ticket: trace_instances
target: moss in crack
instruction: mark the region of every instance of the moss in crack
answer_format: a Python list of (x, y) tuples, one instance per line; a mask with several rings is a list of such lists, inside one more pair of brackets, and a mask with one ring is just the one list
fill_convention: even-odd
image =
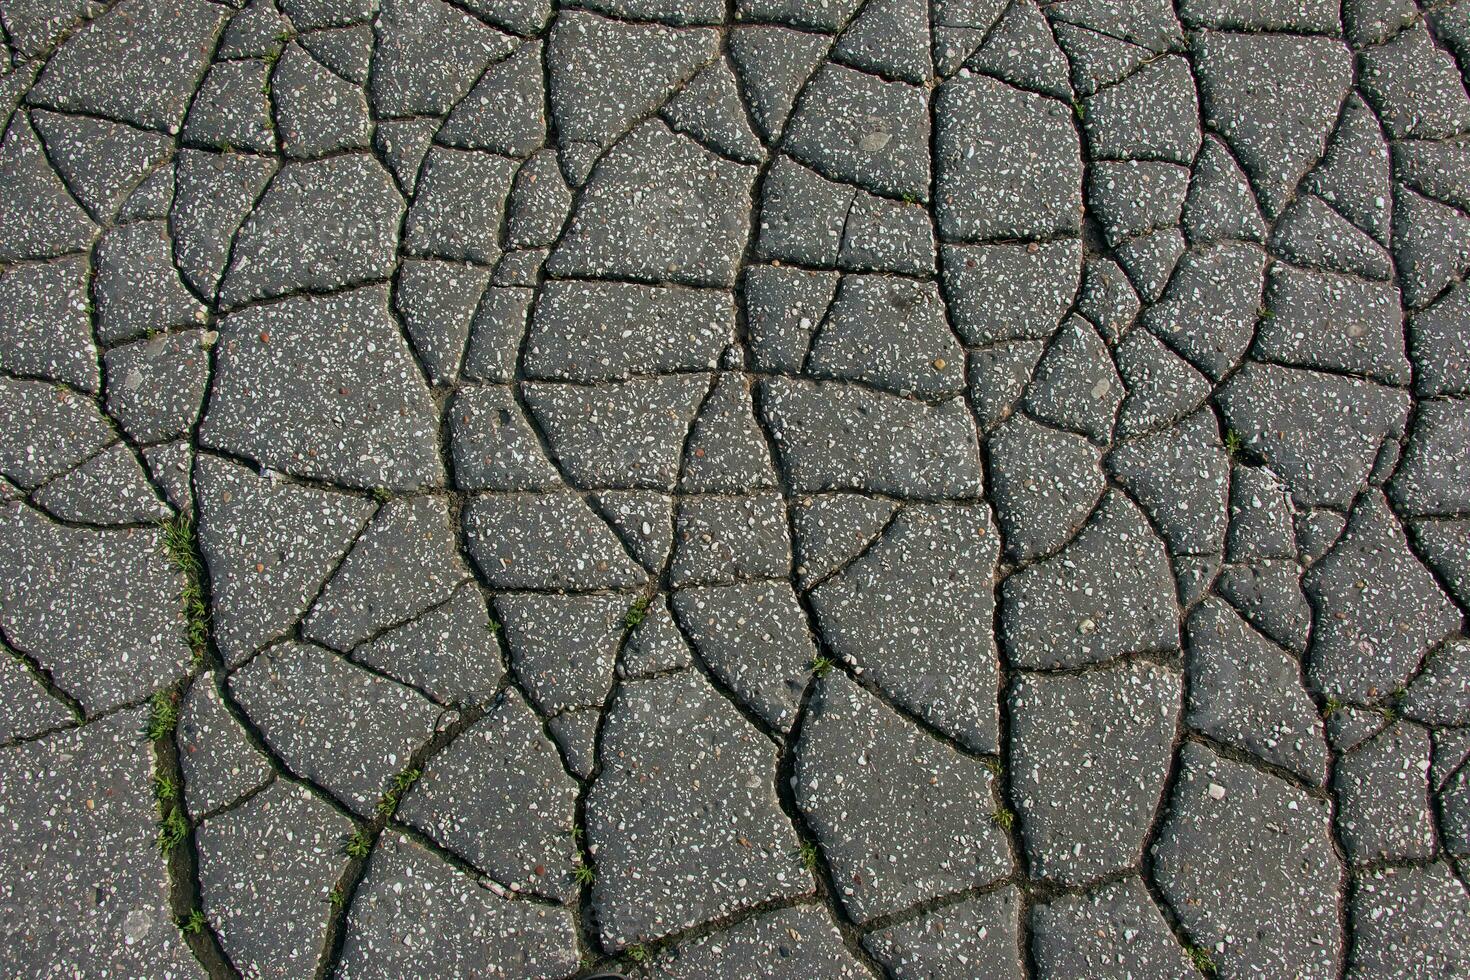
[(652, 600), (651, 596), (645, 595), (637, 598), (631, 603), (624, 617), (624, 626), (630, 629), (634, 628), (641, 624), (645, 619)]
[(194, 521), (189, 515), (181, 514), (161, 523), (163, 548), (170, 561), (184, 579), (180, 600), (185, 614), (187, 638), (196, 664), (202, 664), (205, 659), (209, 636), (209, 612), (204, 597), (202, 579), (202, 566)]

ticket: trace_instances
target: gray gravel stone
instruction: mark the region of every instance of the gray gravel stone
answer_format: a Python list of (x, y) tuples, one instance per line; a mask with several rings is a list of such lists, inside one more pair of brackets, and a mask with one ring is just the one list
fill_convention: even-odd
[(738, 261), (748, 238), (750, 195), (755, 170), (718, 157), (684, 135), (674, 133), (659, 121), (639, 125), (599, 160), (577, 202), (570, 223), (547, 264), (552, 275), (615, 278), (729, 287), (735, 282)]
[(272, 158), (241, 154), (181, 150), (176, 166), (176, 190), (170, 211), (170, 226), (175, 238), (174, 257), (179, 269), (197, 293), (212, 298), (229, 261), (233, 238), (262, 195), (277, 169), (277, 164)]
[(779, 581), (684, 589), (674, 594), (671, 604), (678, 623), (712, 673), (761, 719), (783, 732), (791, 728), (816, 655), (805, 616), (790, 586)]
[(49, 693), (21, 656), (6, 648), (0, 662), (0, 724), (0, 741), (8, 742), (30, 738), (45, 732), (70, 726), (77, 720), (63, 702)]
[(900, 82), (888, 82), (863, 72), (828, 63), (810, 79), (785, 131), (782, 147), (796, 159), (828, 177), (882, 194), (927, 200), (930, 186), (929, 145), (930, 139), (926, 92), (921, 88)]
[(10, 372), (44, 377), (89, 392), (96, 391), (99, 382), (96, 351), (87, 314), (87, 290), (88, 262), (81, 256), (50, 263), (27, 263), (14, 265), (0, 272), (0, 363)]
[(448, 598), (455, 587), (469, 576), (458, 556), (454, 531), (450, 526), (447, 506), (441, 498), (420, 496), (383, 503), (322, 590), (302, 624), (302, 636), (341, 651), (347, 651), (384, 628), (403, 624)]
[(270, 80), (283, 152), (288, 156), (308, 158), (338, 151), (365, 149), (369, 147), (369, 124), (367, 100), (361, 88), (330, 70), (300, 46), (294, 43), (287, 46)]
[(1393, 724), (1337, 761), (1334, 780), (1339, 802), (1337, 822), (1345, 853), (1354, 864), (1385, 861), (1427, 860), (1436, 850), (1427, 776), (1431, 766), (1429, 734), (1421, 728), (1402, 722)]
[(185, 794), (190, 813), (197, 820), (238, 801), (245, 795), (265, 785), (275, 775), (270, 763), (251, 741), (224, 701), (213, 675), (205, 674), (195, 679), (179, 707), (179, 723), (176, 736)]
[(98, 230), (84, 210), (70, 197), (65, 187), (46, 161), (40, 141), (23, 114), (15, 114), (0, 144), (0, 228), (0, 261), (9, 262), (26, 258), (48, 258), (87, 247)]
[(1308, 571), (1303, 584), (1318, 614), (1310, 655), (1309, 675), (1318, 688), (1357, 700), (1383, 697), (1408, 680), (1426, 653), (1461, 626), (1460, 614), (1427, 571), (1413, 556), (1400, 526), (1381, 495), (1365, 496), (1352, 512), (1347, 531), (1330, 553)]
[(1427, 977), (1438, 975), (1450, 976), (1470, 969), (1470, 955), (1455, 938), (1470, 929), (1470, 902), (1465, 887), (1446, 865), (1437, 863), (1423, 868), (1384, 868), (1358, 878), (1351, 913), (1354, 931), (1354, 943), (1347, 976), (1355, 978), (1402, 976)]
[(553, 383), (529, 383), (523, 386), (524, 396), (566, 478), (576, 487), (590, 488), (673, 490), (678, 480), (680, 459), (695, 413), (710, 388), (710, 377), (697, 374), (678, 374), (593, 385)]
[[(1227, 140), (1245, 167), (1268, 215), (1279, 214), (1291, 191), (1322, 152), (1351, 78), (1351, 55), (1341, 42), (1327, 37), (1303, 37), (1281, 34), (1201, 33), (1191, 42), (1203, 100), (1203, 118)], [(1264, 75), (1259, 67), (1264, 63), (1274, 67)]]
[(427, 693), (439, 703), (452, 704), (481, 703), (491, 698), (504, 671), (483, 598), (473, 583), (460, 586), (448, 600), (400, 626), (390, 629), (359, 645), (353, 652), (353, 659)]
[(404, 225), (404, 245), (411, 254), (491, 265), (502, 256), (499, 240), (505, 205), (517, 167), (516, 161), (490, 153), (435, 147), (427, 152), (416, 187), (416, 195)]
[(218, 5), (199, 0), (162, 4), (139, 0), (125, 0), (72, 35), (51, 58), (31, 94), (32, 99), (50, 108), (91, 113), (132, 122), (142, 127), (176, 133), (206, 65), (210, 51), (227, 13)]
[(619, 540), (578, 496), (565, 493), (524, 493), (482, 496), (471, 499), (464, 508), (466, 547), (477, 566), (493, 588), (553, 588), (583, 590), (637, 586), (644, 580), (644, 571), (629, 557)]
[[(370, 91), (373, 108), (382, 116), (440, 115), (457, 103), (492, 60), (510, 54), (514, 40), (443, 0), (382, 0), (381, 12), (375, 24), (378, 43), (374, 51)], [(313, 18), (314, 26), (326, 26), (337, 21), (321, 22)]]
[(843, 277), (835, 300), (812, 342), (805, 373), (817, 377), (862, 381), (896, 393), (931, 399), (959, 394), (964, 388), (963, 352), (946, 322), (944, 302), (934, 284), (887, 276), (851, 275)]
[(1018, 412), (997, 428), (988, 443), (991, 495), (1009, 559), (1023, 562), (1055, 551), (1072, 539), (1092, 512), (1105, 488), (1099, 453), (1084, 437), (1041, 424)]
[(1182, 57), (1167, 56), (1148, 60), (1137, 72), (1083, 100), (1082, 120), (1092, 154), (1103, 159), (1162, 159), (1186, 164), (1192, 161), (1200, 145), (1199, 112), (1195, 83), (1188, 62)]
[(1176, 672), (1139, 660), (1072, 675), (1024, 674), (1014, 681), (1009, 695), (1011, 732), (1010, 791), (1019, 808), (1019, 823), (1032, 875), (1070, 885), (1078, 885), (1137, 864), (1168, 773), (1180, 707), (1182, 681)]
[(1411, 430), (1409, 441), (1390, 489), (1394, 502), (1406, 513), (1449, 516), (1470, 511), (1470, 400), (1420, 401)]
[(934, 108), (939, 121), (935, 129), (936, 221), (941, 238), (952, 241), (1044, 237), (1080, 231), (1082, 169), (1077, 135), (1064, 105), (981, 76), (959, 76), (938, 88)]
[(776, 752), (696, 671), (623, 685), (609, 712), (602, 735), (602, 769), (586, 800), (587, 844), (595, 856), (597, 875), (591, 894), (602, 940), (616, 948), (641, 940), (655, 938), (773, 899), (796, 897), (811, 892), (812, 882), (795, 857), (798, 841), (775, 796)]
[(539, 42), (520, 45), (513, 55), (491, 66), (454, 110), (435, 136), (440, 143), (467, 149), (480, 149), (515, 157), (527, 156), (541, 146), (546, 135), (545, 100), (542, 72), (542, 48)]
[(691, 496), (680, 499), (675, 515), (673, 560), (669, 568), (669, 581), (672, 586), (729, 584), (750, 579), (781, 578), (790, 573), (791, 559), (785, 506), (779, 495), (769, 492), (741, 497)]
[(106, 377), (106, 405), (108, 412), (131, 438), (144, 444), (189, 435), (198, 417), (207, 390), (210, 358), (203, 331), (190, 331), (162, 334), (110, 349), (104, 357)]
[(96, 273), (92, 286), (96, 311), (98, 336), (103, 342), (110, 343), (173, 327), (196, 326), (205, 320), (205, 308), (186, 289), (174, 264), (168, 226), (163, 222), (138, 222), (111, 229), (102, 236), (96, 254)]
[(822, 679), (799, 740), (794, 783), (796, 802), (814, 832), (832, 872), (843, 908), (858, 922), (901, 910), (921, 900), (991, 883), (1008, 873), (1012, 861), (1004, 834), (991, 820), (993, 775), (984, 764), (934, 740), (897, 715), (842, 674), (834, 672)]
[(500, 594), (495, 601), (496, 614), (503, 625), (511, 664), (522, 686), (540, 711), (554, 716), (571, 707), (602, 706), (613, 683), (613, 669), (625, 628), (624, 618), (633, 600), (628, 595), (606, 594), (579, 596), (528, 594)]

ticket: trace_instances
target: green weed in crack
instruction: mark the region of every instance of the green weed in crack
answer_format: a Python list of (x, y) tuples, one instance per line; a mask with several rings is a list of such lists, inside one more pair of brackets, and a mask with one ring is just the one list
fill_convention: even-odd
[(624, 625), (631, 630), (641, 624), (645, 619), (652, 600), (651, 596), (644, 595), (637, 598), (630, 605), (624, 617)]
[(177, 725), (179, 713), (178, 708), (178, 695), (174, 690), (155, 692), (150, 702), (149, 716), (141, 733), (148, 741), (156, 742), (168, 737), (173, 733)]
[(1013, 827), (1015, 818), (1014, 813), (1010, 810), (1002, 806), (995, 809), (991, 815), (991, 822), (1004, 831), (1008, 831)]
[(345, 838), (342, 848), (344, 854), (353, 858), (366, 858), (372, 849), (372, 834), (365, 828), (358, 828)]
[(203, 663), (208, 642), (209, 612), (203, 596), (202, 579), (202, 565), (199, 558), (195, 525), (190, 516), (181, 514), (161, 523), (163, 550), (184, 581), (179, 598), (184, 609), (188, 641), (196, 663)]
[(822, 655), (817, 655), (810, 663), (811, 672), (817, 677), (824, 677), (829, 673), (835, 665), (835, 660)]
[(810, 842), (803, 842), (798, 848), (795, 855), (800, 862), (808, 871), (813, 872), (817, 870), (820, 854), (817, 846)]
[(187, 915), (180, 918), (177, 922), (180, 931), (185, 935), (195, 935), (202, 932), (206, 923), (205, 917), (201, 909), (194, 908)]
[(156, 839), (156, 844), (160, 853), (167, 854), (184, 841), (189, 831), (188, 822), (176, 800), (159, 804), (161, 812)]
[(1217, 975), (1218, 968), (1208, 950), (1201, 946), (1188, 946), (1186, 951), (1194, 967), (1202, 974), (1208, 977), (1213, 977)]
[(391, 815), (396, 809), (403, 796), (422, 775), (421, 769), (411, 768), (394, 776), (390, 785), (376, 805), (376, 812), (386, 816)]

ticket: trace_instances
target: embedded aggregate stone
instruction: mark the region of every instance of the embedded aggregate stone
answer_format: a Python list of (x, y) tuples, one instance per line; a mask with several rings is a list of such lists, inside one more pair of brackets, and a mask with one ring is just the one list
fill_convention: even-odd
[(1136, 876), (1101, 886), (1087, 895), (1066, 895), (1031, 908), (1032, 947), (1038, 968), (1046, 976), (1117, 975), (1184, 979), (1196, 973), (1146, 889)]
[(17, 975), (717, 976), (1460, 976), (1470, 838), (1470, 495), (1470, 149), (1470, 4), (1403, 0), (738, 0), (0, 0), (0, 753), (0, 801), (14, 846), (0, 858), (0, 972)]
[(1105, 661), (1121, 654), (1178, 647), (1179, 637), (1175, 589), (1162, 544), (1136, 505), (1114, 490), (1105, 496), (1083, 530), (1060, 552), (1009, 577), (1001, 588), (1001, 643), (1012, 664), (1028, 668), (1067, 668)]

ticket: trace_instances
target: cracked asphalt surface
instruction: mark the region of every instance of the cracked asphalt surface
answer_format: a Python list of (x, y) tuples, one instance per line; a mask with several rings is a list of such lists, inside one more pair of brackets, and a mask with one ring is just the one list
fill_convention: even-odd
[(0, 888), (0, 973), (42, 977), (577, 977), (599, 969), (660, 978), (1470, 977), (1470, 96), (1469, 0), (56, 0), (0, 0)]

